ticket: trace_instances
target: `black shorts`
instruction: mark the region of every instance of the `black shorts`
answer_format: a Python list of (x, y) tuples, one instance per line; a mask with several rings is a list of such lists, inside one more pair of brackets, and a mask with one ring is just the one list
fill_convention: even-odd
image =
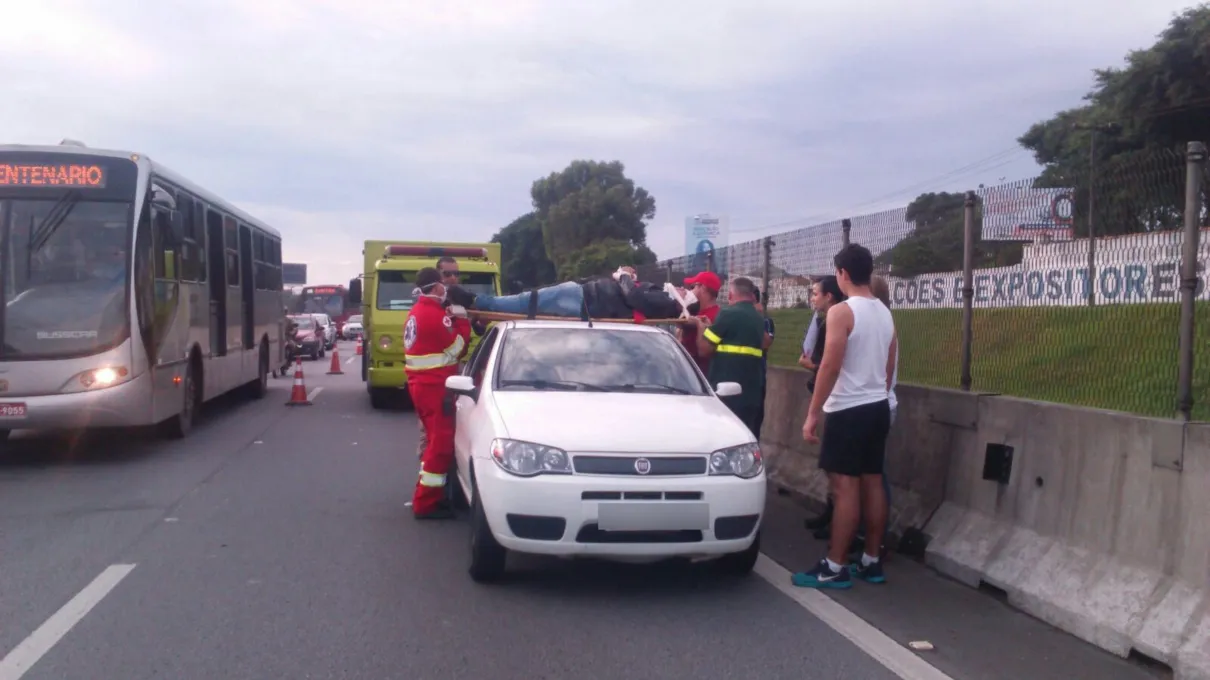
[(855, 477), (883, 473), (887, 438), (890, 427), (890, 408), (887, 399), (825, 414), (820, 451), (819, 468), (829, 473)]

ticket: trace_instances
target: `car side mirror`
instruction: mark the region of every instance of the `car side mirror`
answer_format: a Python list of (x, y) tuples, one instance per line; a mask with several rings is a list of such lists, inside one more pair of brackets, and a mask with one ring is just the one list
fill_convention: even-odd
[(356, 306), (360, 306), (362, 302), (362, 282), (360, 278), (356, 278), (351, 280), (348, 288), (348, 292), (347, 296), (350, 304)]
[(463, 375), (454, 375), (447, 377), (445, 384), (447, 391), (459, 395), (464, 395), (469, 397), (473, 400), (477, 399), (478, 390), (471, 376)]
[(715, 389), (715, 392), (718, 397), (733, 397), (741, 395), (743, 391), (741, 385), (736, 382), (720, 382)]

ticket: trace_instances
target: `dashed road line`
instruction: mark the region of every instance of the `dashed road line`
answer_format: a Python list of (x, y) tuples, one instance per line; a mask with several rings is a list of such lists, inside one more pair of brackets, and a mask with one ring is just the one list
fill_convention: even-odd
[(320, 386), (312, 389), (307, 395), (307, 401), (314, 401), (317, 396), (326, 388)]
[(0, 661), (0, 680), (19, 680), (135, 568), (136, 564), (115, 564), (106, 568), (89, 584), (48, 619)]

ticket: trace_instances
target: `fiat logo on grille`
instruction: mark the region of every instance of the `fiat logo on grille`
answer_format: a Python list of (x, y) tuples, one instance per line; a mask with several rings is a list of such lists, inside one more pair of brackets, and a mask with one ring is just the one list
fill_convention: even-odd
[(651, 461), (646, 458), (639, 458), (635, 460), (634, 467), (636, 472), (641, 475), (647, 475), (651, 470)]

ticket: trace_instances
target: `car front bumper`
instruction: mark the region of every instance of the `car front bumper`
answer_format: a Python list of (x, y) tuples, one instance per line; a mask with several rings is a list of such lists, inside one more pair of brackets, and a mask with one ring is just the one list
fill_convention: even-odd
[(492, 533), (501, 545), (516, 552), (571, 557), (591, 557), (639, 561), (676, 557), (710, 558), (745, 550), (752, 544), (764, 513), (767, 481), (764, 474), (747, 480), (734, 477), (688, 476), (646, 477), (579, 475), (545, 475), (524, 479), (505, 472), (489, 459), (476, 459), (476, 485)]

